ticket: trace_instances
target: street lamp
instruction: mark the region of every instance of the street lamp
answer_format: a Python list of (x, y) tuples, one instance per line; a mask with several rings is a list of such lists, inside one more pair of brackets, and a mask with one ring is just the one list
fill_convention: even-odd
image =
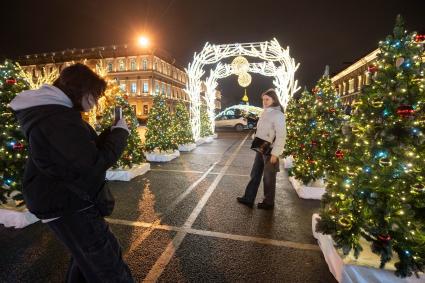
[(140, 36), (138, 39), (138, 44), (142, 47), (148, 47), (150, 43), (148, 38), (145, 36)]

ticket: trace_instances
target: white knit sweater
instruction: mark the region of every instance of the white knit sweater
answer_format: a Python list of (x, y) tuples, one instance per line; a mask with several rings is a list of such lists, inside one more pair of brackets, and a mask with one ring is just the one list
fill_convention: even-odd
[[(265, 109), (261, 115), (257, 124), (257, 128), (255, 136), (262, 139), (272, 143), (273, 148), (271, 154), (276, 156), (280, 156), (284, 150), (286, 138), (286, 128), (285, 115), (281, 112), (280, 107), (270, 107)], [(274, 138), (275, 140), (273, 144)]]

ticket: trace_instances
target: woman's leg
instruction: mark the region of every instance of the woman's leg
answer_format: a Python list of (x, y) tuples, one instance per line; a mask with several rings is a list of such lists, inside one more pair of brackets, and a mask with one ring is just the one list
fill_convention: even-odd
[(245, 193), (243, 198), (247, 201), (251, 203), (253, 203), (255, 200), (259, 186), (261, 182), (262, 174), (263, 176), (264, 164), (263, 155), (257, 152), (250, 176), (251, 178), (246, 188)]
[(57, 220), (48, 223), (49, 226), (70, 251), (74, 262), (70, 267), (72, 268), (68, 273), (69, 282), (79, 282), (74, 280), (73, 274), (77, 275), (74, 270), (76, 264), (87, 282), (134, 282), (127, 264), (123, 261), (122, 256), (121, 248), (117, 240), (110, 230), (108, 225), (95, 207), (93, 207), (69, 216), (64, 216)]
[(87, 282), (84, 277), (84, 276), (76, 263), (76, 261), (71, 257), (70, 263), (69, 266), (66, 277), (66, 282), (79, 282), (84, 283), (82, 282)]
[(279, 158), (275, 164), (271, 164), (270, 161), (270, 155), (263, 159), (265, 159), (264, 170), (263, 184), (264, 190), (264, 198), (263, 203), (267, 205), (273, 206), (274, 204), (275, 197), (276, 181), (276, 176), (278, 171), (279, 173)]

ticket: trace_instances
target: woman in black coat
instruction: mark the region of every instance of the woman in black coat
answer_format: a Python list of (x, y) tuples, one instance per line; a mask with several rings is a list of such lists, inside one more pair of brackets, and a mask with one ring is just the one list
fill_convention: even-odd
[(106, 89), (106, 82), (83, 64), (75, 64), (64, 69), (53, 85), (43, 85), (40, 89), (21, 92), (9, 105), (15, 112), (29, 145), (29, 155), (25, 170), (23, 185), (23, 194), (28, 209), (50, 227), (58, 238), (62, 241), (72, 254), (71, 262), (67, 276), (67, 282), (133, 282), (129, 267), (123, 262), (120, 245), (104, 219), (105, 207), (102, 203), (111, 203), (111, 199), (104, 198), (109, 191), (105, 182), (106, 170), (117, 161), (125, 148), (129, 132), (124, 118), (98, 136), (91, 126), (82, 119), (80, 112), (92, 109)]

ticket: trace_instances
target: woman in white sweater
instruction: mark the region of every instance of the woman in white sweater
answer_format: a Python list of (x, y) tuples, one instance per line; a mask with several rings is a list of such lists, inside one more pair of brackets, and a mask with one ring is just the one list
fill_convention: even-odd
[(283, 108), (280, 103), (276, 93), (273, 89), (269, 89), (261, 95), (264, 110), (257, 124), (257, 130), (255, 136), (261, 139), (272, 143), (272, 147), (271, 154), (262, 154), (257, 152), (250, 176), (251, 178), (247, 186), (243, 197), (238, 197), (237, 201), (252, 208), (254, 203), (261, 180), (263, 176), (264, 198), (262, 202), (258, 203), (257, 207), (260, 209), (273, 209), (274, 205), (276, 182), (276, 176), (279, 171), (279, 156), (283, 153), (286, 137), (286, 128), (284, 112)]

